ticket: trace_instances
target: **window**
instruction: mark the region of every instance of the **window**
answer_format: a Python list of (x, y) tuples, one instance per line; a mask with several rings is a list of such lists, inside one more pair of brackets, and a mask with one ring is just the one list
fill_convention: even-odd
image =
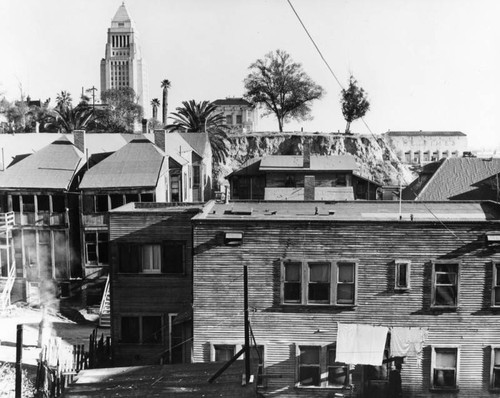
[(125, 194), (125, 203), (138, 202), (139, 202), (139, 194)]
[(410, 262), (402, 260), (395, 260), (395, 290), (408, 290), (410, 287)]
[(299, 358), (299, 375), (298, 386), (321, 386), (321, 376), (320, 355), (320, 351), (321, 347), (315, 346), (299, 346), (300, 353)]
[(491, 347), (491, 367), (490, 374), (491, 372), (490, 381), (490, 389), (500, 390), (500, 347)]
[(500, 263), (493, 263), (493, 273), (492, 294), (492, 306), (495, 307), (500, 307)]
[(330, 283), (331, 279), (330, 274), (330, 263), (308, 263), (309, 273), (308, 298), (308, 303), (321, 303), (328, 304), (330, 301)]
[(34, 212), (35, 210), (35, 197), (32, 195), (23, 195), (22, 197), (22, 201), (23, 207), (22, 209), (23, 213), (30, 212)]
[(443, 390), (453, 390), (458, 388), (458, 374), (459, 352), (458, 347), (432, 347), (431, 362), (431, 383), (432, 389)]
[(119, 259), (119, 272), (124, 273), (152, 273), (175, 274), (181, 274), (184, 272), (185, 254), (185, 241), (166, 241), (162, 243), (137, 244), (131, 243), (121, 243), (118, 245)]
[(66, 208), (65, 201), (65, 196), (63, 195), (52, 195), (52, 212), (59, 213), (61, 213), (65, 212)]
[(298, 262), (287, 262), (283, 264), (284, 271), (283, 292), (283, 301), (286, 303), (301, 303), (301, 273), (302, 263)]
[(193, 185), (197, 187), (200, 185), (200, 166), (198, 165), (193, 165)]
[(185, 242), (181, 241), (176, 242), (174, 241), (166, 241), (163, 246), (163, 265), (162, 272), (172, 274), (180, 274), (184, 273), (185, 255)]
[(121, 206), (125, 203), (123, 203), (123, 199), (124, 199), (122, 194), (112, 194), (111, 196), (110, 194), (111, 205), (111, 209), (113, 209)]
[(162, 325), (162, 317), (157, 315), (145, 315), (141, 316), (121, 316), (121, 343), (146, 344), (163, 344)]
[(226, 362), (230, 360), (235, 354), (235, 346), (233, 345), (215, 345), (213, 346), (214, 350), (214, 361), (217, 362)]
[(236, 124), (241, 125), (242, 123), (242, 115), (236, 115)]
[(232, 125), (232, 119), (233, 121), (232, 115), (226, 115), (226, 124), (228, 125)]
[(108, 264), (108, 244), (109, 238), (107, 232), (86, 232), (85, 235), (86, 262), (90, 264)]
[(281, 277), (281, 295), (283, 304), (320, 305), (326, 305), (351, 306), (356, 304), (356, 263), (351, 261), (325, 262), (314, 262), (287, 260), (282, 263)]
[(140, 195), (140, 201), (143, 202), (154, 202), (154, 194), (152, 193), (143, 193), (141, 194)]
[(109, 210), (108, 199), (108, 195), (97, 195), (95, 196), (96, 206), (96, 212), (106, 212)]
[(333, 344), (327, 347), (327, 367), (328, 377), (327, 382), (328, 386), (333, 387), (340, 387), (349, 385), (350, 380), (349, 375), (349, 365), (344, 364), (336, 362), (336, 346)]
[(459, 269), (459, 264), (455, 263), (433, 263), (432, 307), (451, 308), (456, 308), (458, 304), (458, 291)]
[(161, 246), (158, 244), (147, 244), (142, 246), (142, 272), (149, 273), (161, 273)]

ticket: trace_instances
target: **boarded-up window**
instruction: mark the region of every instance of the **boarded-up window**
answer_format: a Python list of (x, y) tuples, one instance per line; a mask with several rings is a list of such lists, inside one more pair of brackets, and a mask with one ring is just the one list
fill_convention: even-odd
[(168, 241), (163, 243), (163, 257), (162, 272), (170, 274), (180, 274), (184, 273), (185, 267), (185, 249), (186, 247), (185, 242), (181, 241), (177, 242), (173, 241)]

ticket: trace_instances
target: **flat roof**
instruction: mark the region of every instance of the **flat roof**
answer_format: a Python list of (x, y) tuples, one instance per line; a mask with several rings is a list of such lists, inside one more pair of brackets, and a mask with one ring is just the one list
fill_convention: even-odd
[(275, 220), (342, 221), (379, 222), (475, 222), (496, 221), (500, 220), (500, 204), (492, 201), (459, 201), (425, 202), (405, 201), (401, 202), (401, 214), (399, 210), (399, 201), (251, 201), (223, 203), (211, 202), (202, 213), (194, 217), (195, 220)]
[(354, 170), (359, 168), (354, 157), (349, 154), (345, 154), (341, 155), (310, 155), (310, 168), (304, 168), (303, 163), (303, 155), (269, 155), (262, 158), (260, 164), (260, 171), (283, 170), (312, 170), (317, 171), (321, 170), (326, 171), (341, 171)]
[(385, 134), (393, 137), (400, 136), (465, 136), (467, 135), (462, 132), (458, 131), (389, 131)]
[(175, 212), (192, 211), (196, 210), (201, 212), (206, 204), (202, 202), (193, 202), (189, 203), (185, 202), (173, 202), (169, 203), (165, 202), (131, 202), (116, 208), (109, 211), (111, 213), (128, 213), (132, 212), (141, 213), (147, 212), (156, 213)]

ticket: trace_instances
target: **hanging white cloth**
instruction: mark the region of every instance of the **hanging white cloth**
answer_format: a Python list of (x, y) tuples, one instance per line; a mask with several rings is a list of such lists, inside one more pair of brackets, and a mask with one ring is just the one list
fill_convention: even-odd
[(424, 344), (427, 337), (427, 330), (421, 328), (401, 327), (394, 327), (390, 329), (391, 334), (390, 355), (393, 357), (409, 357), (411, 356), (419, 358), (421, 357)]
[(384, 358), (384, 352), (388, 331), (387, 327), (357, 324), (346, 324), (338, 323), (336, 353), (336, 361), (348, 364), (361, 365), (381, 366)]

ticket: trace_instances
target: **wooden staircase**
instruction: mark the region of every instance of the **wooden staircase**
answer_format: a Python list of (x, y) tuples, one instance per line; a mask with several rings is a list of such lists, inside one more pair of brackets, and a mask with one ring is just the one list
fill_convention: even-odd
[(11, 268), (10, 268), (8, 277), (5, 285), (0, 297), (0, 313), (2, 313), (8, 309), (9, 306), (10, 308), (11, 302), (11, 293), (15, 280), (16, 271), (15, 268), (15, 264), (12, 264)]
[(0, 214), (0, 249), (7, 263), (7, 277), (2, 291), (0, 297), (0, 313), (6, 311), (11, 304), (11, 293), (14, 285), (16, 274), (16, 269), (14, 257), (14, 251), (12, 243), (12, 228), (15, 221), (13, 212), (9, 212)]
[(99, 311), (99, 327), (108, 328), (110, 327), (110, 321), (111, 323), (110, 314), (110, 277), (108, 274), (105, 287)]

